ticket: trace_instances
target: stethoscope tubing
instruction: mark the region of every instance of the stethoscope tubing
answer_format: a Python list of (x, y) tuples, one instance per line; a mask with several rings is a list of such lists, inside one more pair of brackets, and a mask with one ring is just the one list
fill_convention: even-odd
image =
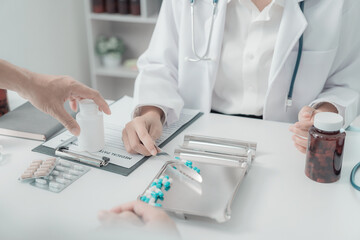
[(212, 36), (216, 13), (217, 7), (217, 1), (213, 1), (213, 8), (211, 24), (208, 39), (208, 41), (207, 41), (205, 53), (201, 55), (196, 51), (195, 40), (195, 29), (194, 14), (195, 16), (194, 9), (195, 1), (191, 1), (190, 5), (191, 13), (191, 25), (192, 45), (192, 50), (196, 58), (190, 58), (187, 60), (193, 62), (204, 61), (208, 61), (212, 59), (208, 57), (208, 54), (210, 47)]
[(360, 186), (355, 183), (355, 179), (356, 173), (360, 168), (360, 162), (356, 165), (355, 165), (351, 172), (350, 177), (350, 182), (353, 187), (357, 190), (360, 191)]
[[(186, 60), (191, 62), (208, 61), (212, 60), (208, 55), (210, 48), (213, 32), (213, 28), (215, 20), (216, 13), (218, 2), (218, 0), (213, 0), (213, 6), (212, 19), (208, 39), (206, 46), (205, 54), (199, 54), (196, 49), (195, 36), (195, 22), (194, 17), (195, 13), (194, 6), (197, 0), (190, 0), (191, 20), (191, 40), (192, 50), (195, 58), (191, 58), (187, 57)], [(291, 80), (286, 102), (286, 112), (287, 108), (292, 106), (292, 99), (294, 87), (300, 65), (303, 50), (304, 34), (302, 34), (299, 40), (299, 44), (298, 53), (294, 70)], [(299, 3), (300, 10), (304, 13), (304, 9), (305, 5), (304, 1)]]

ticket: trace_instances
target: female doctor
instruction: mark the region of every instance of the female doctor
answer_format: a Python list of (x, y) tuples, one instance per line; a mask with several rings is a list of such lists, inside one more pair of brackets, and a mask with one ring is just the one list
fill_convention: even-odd
[(357, 28), (360, 21), (360, 1), (354, 0), (165, 0), (148, 49), (140, 58), (138, 64), (140, 73), (136, 81), (134, 94), (136, 103), (133, 119), (123, 131), (123, 141), (128, 152), (146, 155), (155, 155), (157, 151), (154, 141), (161, 135), (163, 123), (170, 124), (177, 120), (183, 107), (227, 114), (261, 118), (268, 120), (296, 123), (289, 128), (294, 133), (293, 140), (297, 148), (302, 152), (306, 151), (308, 129), (312, 126), (314, 114), (321, 111), (329, 111), (341, 114), (344, 118), (344, 128), (358, 115), (358, 108), (360, 84), (360, 32)]

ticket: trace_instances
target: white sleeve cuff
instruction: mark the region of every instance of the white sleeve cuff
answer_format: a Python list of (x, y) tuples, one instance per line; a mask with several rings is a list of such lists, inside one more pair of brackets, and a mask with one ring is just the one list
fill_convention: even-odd
[(164, 125), (168, 122), (167, 121), (168, 108), (158, 105), (140, 104), (141, 105), (137, 105), (134, 109), (133, 113), (132, 114), (132, 119), (139, 116), (141, 112), (142, 107), (149, 106), (153, 106), (158, 108), (162, 110), (164, 114), (163, 115), (161, 119), (162, 124)]
[(346, 121), (345, 120), (345, 108), (338, 104), (330, 101), (327, 101), (323, 99), (318, 99), (314, 101), (309, 105), (309, 106), (316, 109), (321, 105), (324, 103), (329, 103), (333, 105), (337, 110), (339, 115), (341, 115), (343, 118), (343, 125), (344, 125)]

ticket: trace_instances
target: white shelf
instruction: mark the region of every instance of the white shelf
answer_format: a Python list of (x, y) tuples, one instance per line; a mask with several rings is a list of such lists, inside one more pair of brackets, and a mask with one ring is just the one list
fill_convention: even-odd
[(109, 99), (117, 99), (124, 95), (131, 96), (134, 90), (134, 82), (139, 72), (120, 66), (116, 68), (108, 68), (102, 67), (101, 62), (94, 51), (94, 47), (99, 36), (116, 36), (122, 39), (126, 48), (123, 59), (137, 59), (147, 48), (156, 24), (162, 2), (162, 0), (140, 0), (140, 16), (132, 15), (131, 14), (123, 15), (119, 13), (93, 13), (92, 0), (83, 0), (85, 4), (85, 10), (87, 33), (89, 57), (91, 76), (91, 86), (100, 91), (103, 96)]
[(113, 68), (97, 67), (95, 71), (95, 74), (99, 76), (116, 77), (125, 78), (129, 78), (134, 79), (137, 77), (138, 73), (138, 71), (129, 69), (124, 67)]
[(157, 20), (157, 16), (146, 17), (129, 15), (114, 14), (102, 13), (91, 13), (90, 16), (91, 19), (94, 20), (110, 21), (119, 22), (139, 23), (151, 24), (155, 24)]

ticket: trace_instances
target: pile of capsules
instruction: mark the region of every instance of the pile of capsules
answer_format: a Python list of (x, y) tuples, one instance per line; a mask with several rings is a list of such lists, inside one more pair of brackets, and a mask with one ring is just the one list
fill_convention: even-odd
[(163, 187), (165, 191), (168, 191), (171, 187), (171, 185), (173, 181), (174, 180), (167, 175), (165, 176), (161, 175), (159, 179), (155, 179), (152, 184), (151, 184), (149, 189), (146, 190), (144, 195), (140, 197), (140, 200), (153, 206), (159, 207), (163, 206), (157, 201), (159, 200), (163, 201), (164, 199), (164, 194), (162, 190)]
[[(192, 169), (198, 173), (199, 175), (200, 173), (200, 169), (194, 166), (194, 168), (192, 164), (194, 164), (190, 161), (186, 161), (184, 164), (188, 167)], [(177, 157), (175, 159), (179, 160), (181, 159)], [(174, 169), (178, 169), (174, 166), (173, 167)]]
[(186, 166), (192, 169), (198, 173), (199, 175), (200, 173), (200, 169), (195, 166), (193, 167), (192, 163), (193, 164), (191, 161), (186, 161), (185, 164)]
[(20, 177), (19, 180), (22, 182), (27, 182), (36, 187), (58, 193), (60, 192), (90, 170), (90, 168), (82, 165), (73, 163), (62, 159), (54, 158), (50, 158), (46, 160), (36, 160), (32, 161), (30, 165)]

